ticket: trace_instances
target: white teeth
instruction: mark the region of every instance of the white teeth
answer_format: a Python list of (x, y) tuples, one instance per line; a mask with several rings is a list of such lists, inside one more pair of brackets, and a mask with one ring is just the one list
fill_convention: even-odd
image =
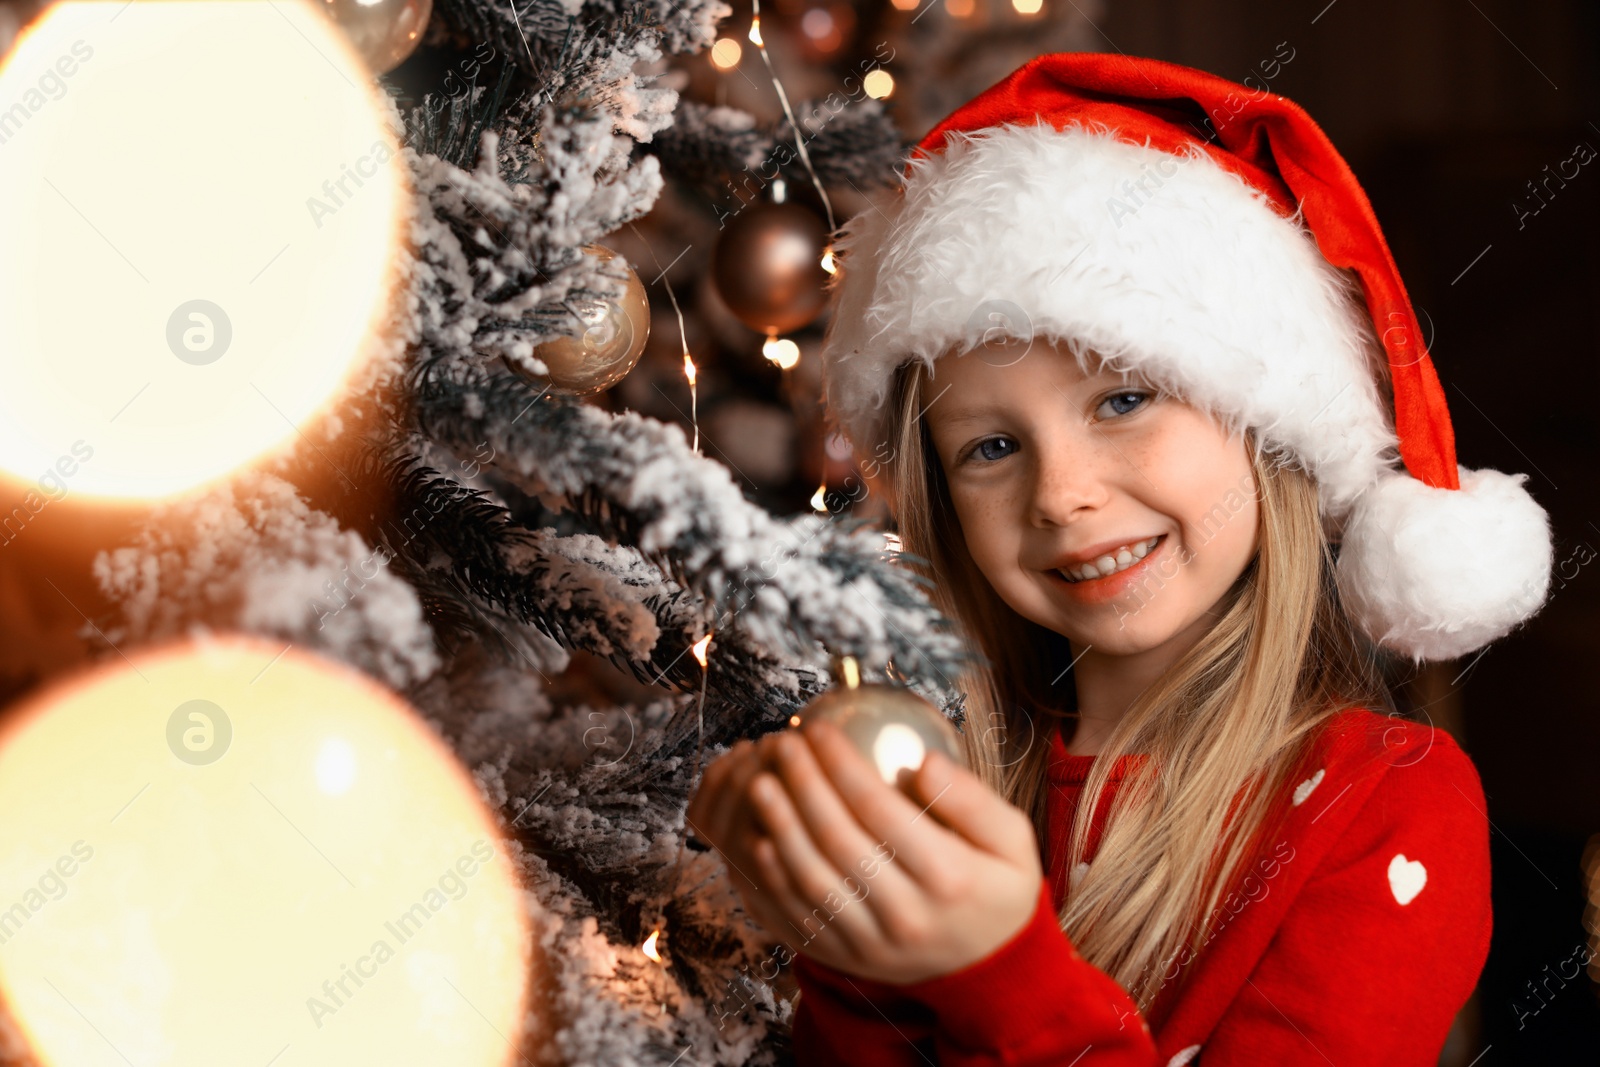
[(1159, 536), (1142, 542), (1120, 547), (1113, 553), (1109, 553), (1076, 568), (1060, 568), (1059, 572), (1069, 581), (1074, 582), (1108, 576), (1125, 569), (1143, 559), (1154, 547), (1159, 540)]

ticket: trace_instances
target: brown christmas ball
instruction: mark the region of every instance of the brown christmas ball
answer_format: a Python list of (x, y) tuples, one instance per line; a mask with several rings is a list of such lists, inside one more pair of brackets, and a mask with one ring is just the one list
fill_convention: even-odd
[(711, 272), (721, 298), (734, 315), (751, 328), (764, 333), (785, 333), (801, 328), (814, 320), (823, 311), (828, 298), (824, 288), (829, 276), (821, 263), (830, 238), (825, 221), (809, 208), (793, 202), (774, 203), (766, 202), (745, 207), (728, 223), (713, 250)]
[(412, 54), (420, 42), (431, 15), (432, 0), (322, 0), (325, 13), (343, 29), (354, 47), (374, 74), (386, 73), (396, 68)]
[(847, 668), (843, 683), (822, 693), (800, 710), (798, 726), (817, 719), (835, 723), (888, 784), (899, 786), (900, 771), (919, 769), (928, 751), (940, 751), (959, 765), (963, 760), (960, 738), (951, 723), (929, 702), (905, 687), (879, 683), (849, 684), (855, 673)]
[[(616, 384), (634, 368), (647, 342), (650, 325), (650, 308), (644, 284), (626, 260), (618, 260), (626, 271), (626, 287), (622, 296), (617, 300), (579, 299), (569, 301), (585, 328), (578, 336), (558, 336), (535, 347), (533, 355), (547, 365), (550, 382), (556, 391), (579, 396), (597, 393)], [(602, 245), (589, 245), (582, 250), (606, 263), (618, 258), (616, 252)]]

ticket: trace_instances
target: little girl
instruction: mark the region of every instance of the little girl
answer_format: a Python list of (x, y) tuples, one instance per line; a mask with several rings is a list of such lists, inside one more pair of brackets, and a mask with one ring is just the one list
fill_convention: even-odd
[(896, 194), (846, 223), (824, 360), (828, 408), (859, 452), (882, 456), (903, 548), (934, 581), (937, 601), (987, 660), (951, 686), (964, 694), (964, 767), (933, 754), (895, 790), (826, 723), (743, 742), (708, 768), (688, 813), (691, 829), (721, 849), (750, 913), (797, 954), (794, 1041), (800, 1064), (1281, 1065), (1433, 1065), (1486, 960), (1491, 928), (1487, 807), (1475, 767), (1448, 734), (1399, 716), (1372, 660), (1378, 646), (1418, 661), (1467, 655), (1512, 630), (1543, 604), (1553, 557), (1548, 519), (1515, 475), (1458, 467), (1445, 399), (1385, 240), (1353, 174), (1314, 122), (1292, 102), (1180, 66), (1114, 55), (1061, 54), (1038, 57), (946, 118), (921, 143)]

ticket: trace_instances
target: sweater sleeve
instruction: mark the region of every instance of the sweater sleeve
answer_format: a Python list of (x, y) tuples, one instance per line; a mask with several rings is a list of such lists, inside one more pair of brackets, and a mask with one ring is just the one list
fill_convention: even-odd
[(1080, 956), (1058, 925), (1047, 880), (1028, 924), (1008, 942), (983, 959), (950, 974), (903, 986), (852, 980), (832, 968), (801, 956), (796, 966), (802, 994), (795, 1022), (795, 1045), (798, 1064), (938, 1064), (942, 1067), (1021, 1067), (1072, 1064), (1076, 1067), (1154, 1067), (1157, 1054), (1148, 1027), (1124, 988)]
[(1201, 1057), (1207, 1065), (1358, 1063), (1375, 1067), (1434, 1067), (1454, 1017), (1470, 995), (1487, 958), (1491, 928), (1489, 828), (1485, 798), (1475, 766), (1453, 740), (1441, 730), (1419, 758), (1409, 754), (1389, 768), (1335, 848), (1326, 855), (1286, 913), (1273, 942), (1206, 1041)]
[(1049, 890), (1043, 887), (1033, 919), (1011, 941), (967, 968), (920, 983), (898, 986), (853, 979), (801, 955), (796, 967), (803, 991), (795, 1023), (798, 1064), (938, 1064), (942, 1067), (1163, 1067), (1195, 1061), (1209, 1067), (1277, 1067), (1332, 1063), (1382, 1067), (1434, 1067), (1453, 1018), (1470, 995), (1487, 957), (1491, 927), (1487, 806), (1476, 769), (1450, 736), (1439, 731), (1430, 745), (1393, 756), (1355, 814), (1288, 904), (1260, 955), (1233, 972), (1231, 964), (1190, 995), (1199, 1001), (1223, 997), (1201, 1043), (1185, 1043), (1168, 1061), (1159, 1059), (1147, 1024), (1122, 986), (1081, 957), (1058, 925)]

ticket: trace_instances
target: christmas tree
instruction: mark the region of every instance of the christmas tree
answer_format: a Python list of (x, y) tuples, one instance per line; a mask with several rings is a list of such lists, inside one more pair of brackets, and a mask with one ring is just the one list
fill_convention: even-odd
[[(780, 5), (766, 25), (718, 0), (438, 0), (416, 44), (378, 59), (411, 190), (391, 305), (373, 354), (332, 415), (305, 423), (294, 448), (150, 510), (131, 539), (94, 560), (94, 577), (115, 610), (87, 621), (80, 635), (110, 654), (187, 634), (256, 634), (351, 665), (392, 688), (427, 718), (472, 775), (514, 849), (542, 962), (518, 1054), (528, 1063), (673, 1063), (764, 1063), (784, 1060), (795, 992), (772, 935), (746, 918), (717, 855), (685, 837), (684, 807), (702, 769), (729, 744), (778, 729), (829, 684), (829, 656), (854, 655), (870, 674), (912, 686), (961, 724), (961, 696), (952, 683), (971, 651), (932, 606), (925, 580), (896, 555), (880, 498), (862, 504), (860, 472), (823, 430), (811, 352), (821, 330), (835, 201), (859, 210), (897, 177), (911, 145), (870, 80), (904, 47), (924, 58), (898, 84), (905, 123), (923, 125), (1031, 53), (1086, 45), (1083, 19), (1052, 19), (1048, 37), (1013, 11), (924, 11), (895, 5)], [(786, 297), (700, 291), (686, 321), (673, 280), (703, 280), (718, 253), (771, 283), (771, 268), (732, 248), (741, 224), (769, 240), (810, 231), (823, 255), (794, 276), (809, 283)], [(770, 473), (741, 485), (731, 457), (701, 450), (695, 349), (724, 401), (710, 415)], [(717, 365), (703, 351), (762, 340), (771, 363)], [(773, 404), (789, 407), (774, 446), (750, 448)], [(816, 217), (811, 230), (762, 215), (778, 204)], [(307, 202), (313, 216), (340, 207), (333, 188)], [(758, 89), (763, 115), (725, 103)], [(687, 95), (715, 69), (717, 100)]]

